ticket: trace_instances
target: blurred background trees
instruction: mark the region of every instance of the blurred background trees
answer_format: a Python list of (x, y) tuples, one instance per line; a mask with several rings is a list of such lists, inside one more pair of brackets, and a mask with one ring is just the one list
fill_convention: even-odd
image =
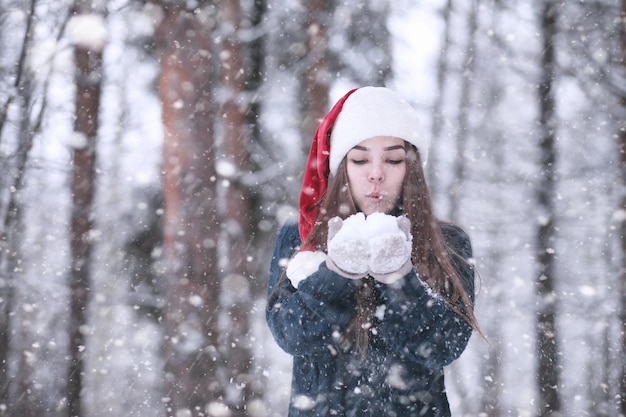
[(463, 357), (445, 371), (455, 416), (626, 415), (624, 231), (624, 7), (620, 2), (505, 1), (361, 2), (242, 0), (155, 1), (127, 0), (0, 0), (0, 416), (284, 416), (289, 393), (290, 359), (275, 346), (264, 325), (266, 273), (276, 231), (285, 218), (295, 216), (302, 169), (312, 133), (329, 106), (350, 87), (384, 84), (401, 92), (422, 114), (424, 133), (434, 135), (427, 175), (439, 216), (460, 223), (472, 236), (480, 278), (477, 313), (489, 343), (473, 339)]

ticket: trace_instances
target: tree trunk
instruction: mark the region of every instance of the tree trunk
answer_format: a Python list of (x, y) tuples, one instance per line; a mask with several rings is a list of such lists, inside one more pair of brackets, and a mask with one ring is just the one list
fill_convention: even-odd
[(476, 35), (478, 24), (478, 6), (475, 1), (471, 1), (470, 10), (468, 20), (468, 44), (465, 49), (466, 53), (462, 75), (462, 81), (457, 120), (457, 127), (455, 147), (456, 155), (454, 162), (453, 178), (448, 191), (449, 199), (449, 220), (453, 222), (458, 222), (462, 196), (461, 194), (465, 180), (467, 159), (466, 154), (467, 142), (471, 132), (470, 131), (469, 121), (472, 89), (475, 64)]
[(327, 52), (327, 38), (328, 24), (327, 19), (328, 13), (326, 0), (310, 0), (305, 3), (307, 8), (305, 26), (306, 36), (305, 75), (302, 82), (302, 126), (304, 155), (308, 154), (311, 139), (320, 121), (328, 110), (329, 90), (329, 76)]
[(16, 154), (15, 164), (12, 168), (5, 166), (2, 174), (6, 182), (0, 180), (0, 186), (6, 186), (9, 190), (8, 194), (9, 200), (5, 210), (0, 210), (4, 214), (0, 231), (0, 405), (7, 407), (9, 411), (12, 406), (11, 393), (11, 379), (9, 373), (9, 368), (11, 349), (11, 335), (13, 328), (11, 318), (14, 314), (15, 281), (14, 277), (19, 257), (19, 240), (18, 231), (21, 221), (21, 208), (17, 202), (17, 198), (23, 187), (27, 159), (32, 146), (34, 132), (30, 125), (31, 96), (32, 88), (23, 74), (25, 70), (26, 53), (30, 47), (34, 28), (36, 0), (30, 0), (29, 11), (14, 82), (15, 94), (10, 95), (0, 112), (0, 139), (6, 122), (8, 110), (15, 97), (20, 97), (20, 110), (21, 116), (19, 141)]
[(443, 130), (443, 123), (444, 119), (443, 108), (448, 76), (448, 51), (450, 46), (453, 29), (450, 18), (453, 7), (453, 0), (447, 0), (442, 13), (444, 29), (444, 36), (438, 59), (437, 70), (437, 92), (433, 106), (433, 113), (431, 131), (432, 142), (430, 147), (426, 173), (430, 191), (434, 195), (439, 191), (438, 186), (439, 185), (437, 168), (439, 144), (440, 137)]
[(555, 95), (553, 86), (556, 64), (554, 48), (558, 10), (555, 1), (545, 0), (541, 15), (541, 31), (543, 38), (543, 45), (541, 59), (541, 78), (538, 91), (539, 107), (540, 146), (539, 150), (540, 160), (540, 174), (537, 191), (537, 204), (539, 212), (539, 219), (536, 232), (537, 246), (537, 262), (538, 272), (536, 282), (538, 297), (538, 307), (536, 319), (536, 337), (538, 361), (537, 380), (539, 394), (538, 407), (539, 417), (557, 416), (561, 410), (561, 402), (559, 393), (560, 375), (559, 343), (556, 325), (557, 309), (557, 299), (555, 289), (555, 253), (554, 246), (556, 242), (554, 197), (556, 189), (555, 168), (557, 152), (555, 144)]
[[(619, 299), (620, 311), (619, 318), (621, 331), (620, 335), (621, 341), (622, 358), (626, 353), (626, 220), (621, 220), (620, 230), (622, 255), (622, 268), (620, 269), (619, 284)], [(621, 416), (626, 416), (626, 363), (622, 360), (621, 368), (619, 378), (619, 407)], [(626, 134), (622, 128), (619, 134), (621, 160), (624, 182), (626, 185)], [(621, 210), (626, 211), (626, 196), (621, 201)], [(626, 100), (622, 100), (625, 102), (622, 104), (626, 109)]]
[[(484, 323), (486, 332), (493, 341), (488, 347), (488, 355), (483, 370), (484, 391), (482, 396), (480, 409), (485, 417), (496, 417), (504, 415), (502, 400), (503, 373), (502, 358), (503, 352), (502, 345), (503, 341), (502, 322), (500, 316), (499, 307), (493, 308), (504, 304), (502, 291), (494, 290), (491, 295), (492, 299), (487, 308), (490, 313), (486, 315), (491, 318), (488, 322)], [(506, 151), (504, 136), (497, 129), (492, 134), (488, 145), (492, 151), (494, 164), (493, 171), (495, 175), (492, 180), (498, 188), (505, 186), (506, 167), (504, 157)], [(492, 276), (498, 277), (502, 274), (506, 274), (505, 255), (501, 246), (495, 245), (489, 253), (487, 262), (493, 272)], [(502, 219), (494, 220), (492, 236), (500, 236), (505, 233)], [(493, 207), (504, 207), (505, 200), (497, 189), (493, 197)], [(497, 87), (491, 89), (492, 97), (496, 97)], [(487, 111), (491, 110), (494, 106), (488, 106)]]
[(251, 221), (253, 213), (251, 192), (241, 180), (243, 175), (251, 170), (249, 147), (250, 133), (246, 125), (247, 100), (244, 100), (244, 84), (246, 77), (244, 70), (244, 52), (239, 33), (242, 16), (239, 0), (224, 0), (219, 2), (221, 43), (220, 48), (220, 73), (221, 87), (225, 93), (219, 114), (223, 129), (223, 147), (225, 170), (217, 173), (225, 180), (219, 183), (223, 185), (225, 206), (222, 213), (223, 237), (222, 245), (225, 264), (222, 279), (221, 296), (226, 323), (220, 346), (221, 352), (229, 361), (223, 372), (225, 376), (225, 384), (229, 384), (234, 395), (229, 396), (228, 401), (233, 417), (246, 417), (249, 403), (257, 397), (263, 384), (255, 384), (253, 361), (253, 344), (250, 340), (251, 294), (250, 248), (253, 231)]
[[(622, 214), (622, 218), (620, 226), (620, 231), (622, 256), (620, 274), (618, 278), (619, 282), (619, 300), (620, 310), (619, 317), (621, 332), (620, 337), (622, 357), (626, 356), (626, 215), (626, 196), (624, 196), (621, 201), (619, 210)], [(618, 134), (618, 149), (620, 154), (621, 166), (621, 175), (622, 187), (626, 187), (626, 129), (623, 122)], [(626, 362), (621, 361), (621, 368), (619, 374), (619, 408), (621, 416), (626, 416)], [(622, 53), (623, 65), (626, 66), (626, 32), (622, 24), (621, 42), (622, 40)], [(626, 0), (622, 1), (622, 18), (626, 17)], [(622, 96), (620, 101), (622, 109), (626, 109), (626, 96)]]
[[(262, 111), (262, 88), (265, 75), (266, 35), (264, 28), (264, 21), (268, 7), (267, 0), (255, 0), (252, 5), (252, 9), (248, 14), (251, 30), (260, 34), (247, 43), (246, 48), (248, 60), (245, 87), (247, 98), (246, 123), (248, 127), (250, 140), (258, 146), (263, 146), (262, 128), (260, 120)], [(255, 230), (250, 237), (250, 249), (255, 250), (252, 254), (253, 259), (252, 264), (255, 270), (254, 277), (264, 277), (260, 279), (253, 279), (251, 289), (253, 298), (263, 297), (267, 287), (265, 276), (267, 266), (265, 260), (267, 256), (267, 236), (258, 226), (264, 218), (263, 212), (257, 208), (263, 203), (262, 196), (262, 184), (248, 182), (246, 183), (251, 200), (247, 203), (251, 208), (249, 223), (254, 226)], [(250, 169), (260, 169), (259, 165), (255, 164)]]
[(219, 278), (216, 252), (219, 231), (215, 183), (216, 178), (214, 149), (212, 71), (213, 31), (215, 24), (215, 7), (209, 2), (194, 10), (186, 10), (182, 5), (163, 2), (164, 17), (156, 31), (157, 51), (160, 63), (158, 87), (161, 100), (164, 133), (163, 156), (164, 214), (164, 260), (167, 268), (166, 301), (163, 318), (166, 332), (165, 353), (167, 416), (206, 416), (208, 408), (224, 408), (223, 388), (218, 377), (218, 371), (224, 359), (218, 347)]
[[(11, 397), (10, 383), (8, 379), (4, 385), (8, 397), (3, 403), (8, 405), (10, 414), (18, 415), (24, 417), (35, 417), (39, 415), (34, 397), (35, 392), (32, 382), (33, 363), (29, 362), (26, 355), (32, 343), (28, 344), (24, 340), (29, 340), (34, 331), (32, 321), (23, 318), (28, 313), (16, 311), (15, 297), (16, 289), (15, 284), (19, 281), (21, 268), (20, 264), (22, 256), (20, 246), (24, 229), (22, 221), (23, 213), (23, 207), (18, 201), (25, 184), (26, 163), (33, 144), (33, 139), (35, 132), (31, 124), (32, 88), (30, 81), (25, 80), (20, 89), (18, 101), (20, 105), (20, 114), (19, 143), (16, 156), (13, 181), (13, 190), (10, 194), (8, 207), (5, 217), (3, 239), (6, 243), (7, 251), (2, 251), (3, 275), (6, 275), (5, 294), (7, 298), (3, 299), (6, 304), (6, 334), (4, 330), (2, 344), (8, 349), (2, 353), (4, 356), (3, 377), (8, 376), (6, 373), (10, 359), (9, 355), (13, 349), (17, 349), (17, 368), (14, 383), (20, 395)], [(21, 343), (11, 343), (10, 336), (21, 332)], [(21, 317), (12, 327), (10, 317)]]
[[(82, 416), (81, 398), (85, 365), (84, 351), (86, 344), (85, 330), (89, 306), (91, 273), (90, 268), (90, 257), (92, 250), (91, 231), (92, 227), (95, 178), (96, 141), (101, 92), (102, 62), (102, 50), (94, 45), (79, 43), (75, 44), (74, 55), (76, 70), (75, 116), (74, 131), (77, 139), (73, 149), (71, 188), (72, 196), (72, 209), (70, 223), (70, 237), (71, 265), (69, 281), (70, 293), (70, 307), (69, 328), (67, 390), (67, 417)], [(76, 16), (94, 12), (94, 5), (89, 1), (75, 1), (74, 12)]]

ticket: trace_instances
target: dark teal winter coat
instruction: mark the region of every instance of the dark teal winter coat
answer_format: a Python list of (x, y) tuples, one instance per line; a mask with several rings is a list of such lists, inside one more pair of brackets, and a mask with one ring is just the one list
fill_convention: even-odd
[[(309, 417), (342, 416), (367, 417), (450, 416), (450, 411), (444, 385), (443, 367), (458, 358), (466, 347), (472, 331), (471, 327), (445, 306), (443, 299), (434, 293), (412, 272), (392, 286), (376, 282), (375, 287), (379, 307), (370, 334), (369, 345), (365, 359), (354, 349), (347, 349), (337, 340), (354, 314), (354, 293), (359, 281), (347, 279), (329, 270), (324, 261), (317, 271), (301, 282), (296, 290), (288, 279), (282, 278), (285, 261), (289, 259), (301, 242), (296, 223), (289, 223), (282, 228), (278, 236), (270, 269), (266, 318), (273, 335), (279, 346), (293, 357), (293, 371), (289, 417)], [(460, 228), (453, 226), (442, 226), (443, 233), (449, 245), (466, 259), (472, 256), (470, 240)], [(466, 291), (473, 302), (474, 272), (468, 264), (453, 259), (454, 266), (460, 272)]]

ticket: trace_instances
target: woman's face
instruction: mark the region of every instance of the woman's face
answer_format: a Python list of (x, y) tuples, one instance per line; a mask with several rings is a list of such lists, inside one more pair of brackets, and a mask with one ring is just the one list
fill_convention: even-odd
[(380, 212), (388, 214), (397, 206), (401, 193), (402, 185), (406, 171), (406, 153), (404, 140), (395, 137), (385, 136), (378, 136), (364, 140), (350, 150), (346, 155), (347, 173), (352, 197), (358, 207), (366, 216), (375, 212)]

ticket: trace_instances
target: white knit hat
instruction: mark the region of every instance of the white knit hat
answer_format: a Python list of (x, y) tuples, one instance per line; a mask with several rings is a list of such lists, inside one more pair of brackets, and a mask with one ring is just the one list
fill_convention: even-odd
[(424, 166), (428, 156), (429, 140), (422, 134), (417, 113), (411, 105), (396, 93), (388, 88), (367, 86), (357, 89), (346, 100), (333, 125), (330, 138), (330, 149), (329, 164), (330, 172), (335, 175), (341, 161), (349, 151), (363, 140), (378, 136), (389, 136), (401, 138), (417, 147)]

